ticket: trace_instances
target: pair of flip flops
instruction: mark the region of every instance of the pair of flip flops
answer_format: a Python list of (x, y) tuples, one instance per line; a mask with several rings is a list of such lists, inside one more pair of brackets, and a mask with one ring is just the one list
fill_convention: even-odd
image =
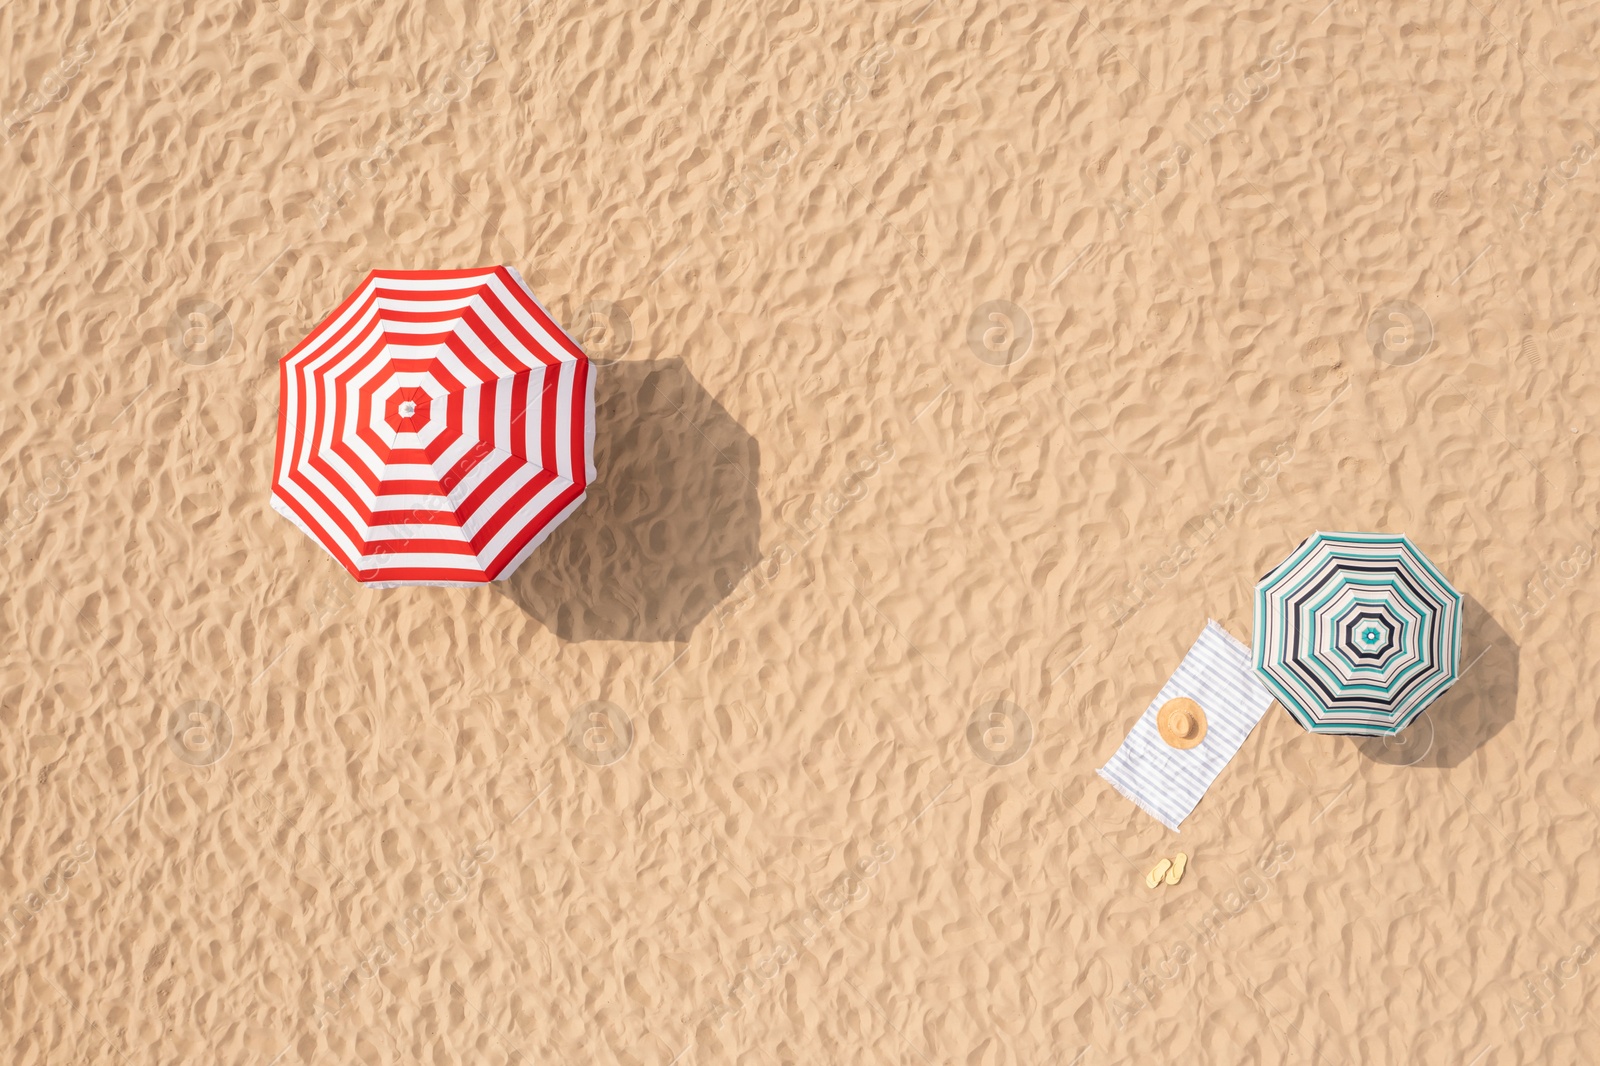
[(1187, 866), (1188, 856), (1180, 851), (1173, 859), (1162, 858), (1147, 875), (1145, 881), (1148, 888), (1154, 889), (1163, 884), (1176, 886), (1182, 878)]

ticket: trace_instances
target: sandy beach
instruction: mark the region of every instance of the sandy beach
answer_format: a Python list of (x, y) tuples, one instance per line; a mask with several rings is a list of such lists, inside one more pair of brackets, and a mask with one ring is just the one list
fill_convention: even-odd
[[(1282, 3), (1258, 7), (969, 3), (348, 4), (23, 0), (0, 9), (5, 411), (0, 419), (0, 637), (0, 1058), (35, 1064), (835, 1064), (1387, 1063), (1495, 1066), (1592, 1062), (1600, 1004), (1600, 647), (1596, 204), (1600, 202), (1600, 15), (1584, 5)], [(505, 583), (475, 589), (365, 589), (270, 506), (280, 358), (376, 268), (461, 268), (513, 265), (596, 363), (596, 480), (584, 505)], [(1310, 735), (1275, 705), (1176, 834), (1095, 776), (1210, 618), (1248, 643), (1254, 583), (1315, 529), (1406, 532), (1466, 597), (1461, 680), (1393, 741)], [(1182, 883), (1150, 891), (1144, 873), (1180, 848), (1191, 857)]]

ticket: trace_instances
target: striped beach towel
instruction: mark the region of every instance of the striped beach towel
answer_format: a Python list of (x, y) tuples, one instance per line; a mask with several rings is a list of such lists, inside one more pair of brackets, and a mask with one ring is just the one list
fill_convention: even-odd
[[(1254, 676), (1251, 649), (1231, 636), (1214, 621), (1208, 620), (1205, 629), (1107, 764), (1097, 772), (1116, 789), (1172, 831), (1188, 816), (1270, 706), (1273, 696)], [(1192, 698), (1204, 710), (1208, 727), (1201, 743), (1188, 750), (1175, 749), (1162, 740), (1157, 728), (1157, 710), (1169, 700), (1179, 697)]]

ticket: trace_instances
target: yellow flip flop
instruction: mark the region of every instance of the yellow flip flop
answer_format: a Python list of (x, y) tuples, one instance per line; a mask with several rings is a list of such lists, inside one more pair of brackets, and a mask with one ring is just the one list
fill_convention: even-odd
[(1171, 860), (1163, 858), (1147, 875), (1145, 880), (1148, 888), (1155, 889), (1161, 884), (1172, 866)]
[(1170, 886), (1178, 884), (1182, 878), (1186, 869), (1188, 858), (1187, 853), (1179, 852), (1175, 857), (1170, 868), (1165, 875), (1165, 883)]

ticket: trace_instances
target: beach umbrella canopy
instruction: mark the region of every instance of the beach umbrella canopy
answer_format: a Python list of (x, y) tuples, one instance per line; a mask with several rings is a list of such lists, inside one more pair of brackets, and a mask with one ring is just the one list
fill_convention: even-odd
[(472, 585), (505, 578), (580, 503), (593, 477), (594, 372), (579, 346), (552, 320), (514, 269), (502, 266), (463, 271), (373, 271), (353, 294), (280, 361), (280, 411), (271, 505), (331, 553), (359, 582), (380, 586), (411, 584)]
[(1295, 719), (1312, 732), (1361, 735), (1391, 735), (1400, 731), (1457, 679), (1462, 628), (1462, 597), (1404, 535), (1317, 532), (1257, 584), (1255, 605), (1254, 662), (1256, 673)]

